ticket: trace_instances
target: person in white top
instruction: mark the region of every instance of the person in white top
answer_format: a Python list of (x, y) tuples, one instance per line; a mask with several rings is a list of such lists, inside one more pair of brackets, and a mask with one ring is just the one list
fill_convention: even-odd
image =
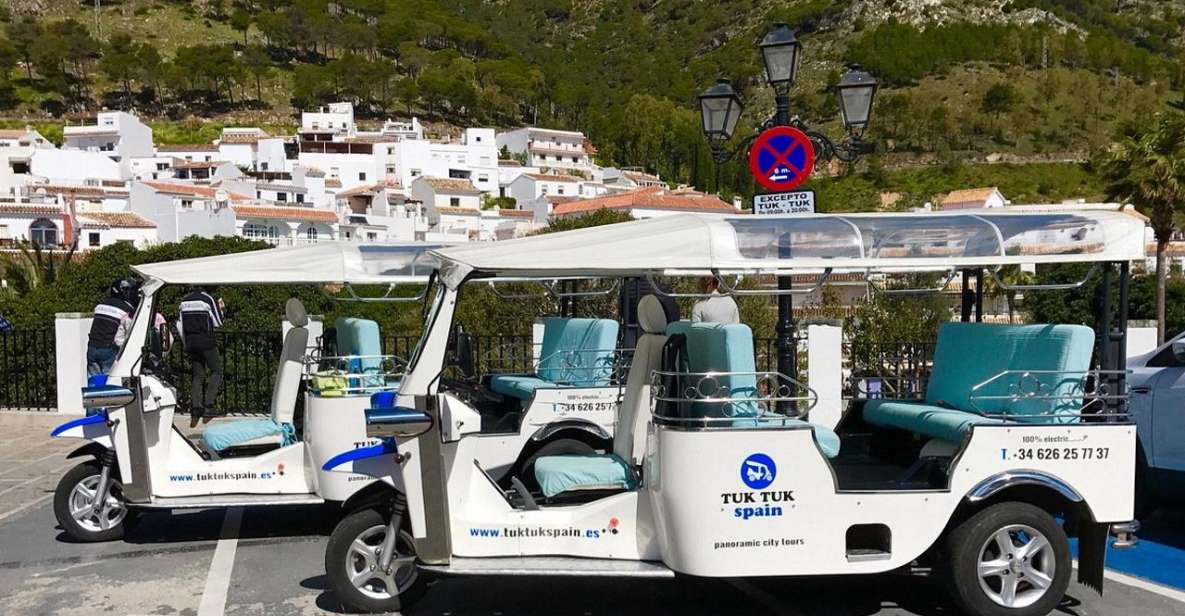
[(709, 277), (702, 284), (702, 292), (711, 296), (696, 303), (693, 308), (691, 318), (692, 322), (698, 322), (732, 324), (740, 324), (739, 308), (732, 297), (720, 294), (718, 289), (719, 283), (717, 277)]

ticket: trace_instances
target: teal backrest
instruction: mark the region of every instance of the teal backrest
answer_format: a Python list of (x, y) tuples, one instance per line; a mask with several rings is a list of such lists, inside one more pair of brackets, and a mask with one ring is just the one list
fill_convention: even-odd
[(694, 374), (681, 385), (686, 388), (693, 388), (693, 397), (730, 398), (739, 401), (727, 404), (699, 402), (691, 404), (691, 415), (695, 417), (753, 417), (759, 414), (759, 406), (753, 402), (743, 402), (747, 398), (757, 397), (757, 380), (752, 332), (748, 326), (741, 324), (694, 323), (686, 325), (668, 326), (668, 333), (683, 333), (686, 337), (688, 366), (691, 373), (727, 372), (748, 374), (721, 376), (706, 379)]
[(358, 358), (351, 360), (349, 368), (351, 372), (363, 373), (381, 370), (382, 360), (378, 356), (382, 355), (382, 345), (380, 329), (377, 323), (371, 320), (347, 317), (339, 317), (335, 322), (336, 335), (338, 354), (344, 357), (354, 356)]
[[(999, 325), (951, 322), (940, 325), (932, 370), (924, 401), (972, 412), (977, 410), (989, 414), (1024, 415), (1068, 415), (1077, 413), (1081, 405), (1075, 400), (1056, 401), (1033, 399), (1003, 399), (970, 401), (973, 387), (1007, 370), (1058, 371), (1079, 373), (1060, 375), (1033, 375), (1023, 381), (1018, 373), (1001, 378), (975, 392), (976, 396), (1010, 396), (1018, 390), (1033, 391), (1039, 387), (1043, 396), (1072, 396), (1079, 390), (1083, 372), (1089, 370), (1094, 343), (1094, 331), (1090, 328), (1078, 325)], [(1048, 417), (1016, 417), (1020, 422), (1046, 422)]]
[(544, 332), (540, 352), (540, 361), (536, 373), (539, 378), (550, 382), (581, 386), (604, 386), (609, 384), (614, 370), (615, 351), (618, 335), (619, 325), (615, 320), (601, 319), (546, 317), (544, 321)]

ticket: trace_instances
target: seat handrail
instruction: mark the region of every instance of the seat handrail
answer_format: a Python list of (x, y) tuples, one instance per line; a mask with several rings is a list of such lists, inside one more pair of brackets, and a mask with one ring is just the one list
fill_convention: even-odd
[[(984, 417), (999, 419), (1038, 418), (1130, 418), (1130, 412), (1084, 412), (1091, 405), (1103, 404), (1104, 409), (1109, 403), (1124, 402), (1130, 399), (1125, 378), (1122, 391), (1112, 392), (1108, 390), (1110, 378), (1129, 375), (1131, 370), (1031, 370), (1017, 369), (1002, 371), (972, 387), (968, 400), (973, 412)], [(1032, 401), (1049, 403), (1050, 413), (998, 413), (985, 411), (977, 402), (1004, 401), (1011, 403)], [(985, 388), (1015, 376), (1017, 382), (1005, 384), (1008, 392), (1000, 394), (981, 393)], [(1080, 402), (1081, 406), (1074, 412), (1054, 411), (1053, 407), (1059, 402)], [(1070, 384), (1071, 390), (1067, 393), (1055, 393), (1057, 389)], [(1087, 391), (1087, 382), (1093, 382), (1093, 390)], [(1053, 377), (1053, 379), (1044, 379), (1040, 377)], [(1048, 380), (1056, 380), (1052, 385)]]
[[(754, 419), (760, 421), (772, 421), (805, 418), (818, 402), (818, 393), (806, 384), (776, 371), (724, 371), (690, 372), (655, 370), (651, 372), (651, 401), (654, 417), (673, 423), (719, 423), (730, 422), (740, 419)], [(661, 412), (661, 402), (719, 404), (724, 417), (685, 417), (671, 416)], [(723, 378), (749, 376), (756, 378), (751, 391), (740, 392), (741, 397), (732, 397), (733, 391), (719, 381)], [(663, 381), (671, 377), (682, 379), (695, 379), (694, 384), (684, 385), (680, 392), (667, 392)], [(736, 409), (729, 407), (742, 404), (747, 405), (755, 404), (759, 408), (756, 415), (736, 414)], [(793, 404), (797, 410), (793, 415), (778, 413), (771, 410), (786, 404)], [(800, 404), (806, 406), (804, 411)]]
[(620, 279), (615, 278), (609, 286), (604, 288), (584, 291), (563, 291), (556, 289), (557, 280), (547, 280), (540, 282), (547, 290), (549, 295), (556, 299), (567, 298), (596, 297), (602, 297), (610, 295), (616, 292), (620, 286)]
[[(361, 395), (391, 390), (390, 382), (401, 380), (405, 373), (406, 360), (393, 355), (346, 355), (342, 356), (307, 357), (304, 362), (306, 374), (309, 378), (308, 385), (309, 390), (318, 394), (324, 391), (341, 391), (345, 395)], [(380, 360), (380, 366), (359, 372), (346, 367), (356, 360)], [(317, 381), (320, 377), (345, 381), (345, 386), (326, 389), (319, 387)]]
[[(519, 349), (516, 347), (513, 354), (498, 353), (498, 349), (491, 349), (483, 354), (484, 365), (497, 364), (509, 364), (513, 366), (531, 366), (531, 373), (538, 373), (545, 363), (559, 359), (562, 363), (547, 368), (566, 372), (593, 371), (609, 371), (608, 377), (622, 376), (627, 369), (635, 349), (620, 347), (601, 349), (575, 349), (559, 350), (537, 359), (533, 355), (528, 357), (517, 353)], [(595, 355), (598, 361), (595, 365), (583, 365), (585, 354)]]

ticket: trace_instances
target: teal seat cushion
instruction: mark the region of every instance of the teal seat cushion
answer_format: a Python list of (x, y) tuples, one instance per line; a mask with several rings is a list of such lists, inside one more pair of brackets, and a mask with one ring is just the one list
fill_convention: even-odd
[(202, 436), (202, 442), (208, 450), (220, 451), (258, 439), (273, 436), (279, 437), (280, 443), (286, 445), (295, 441), (292, 425), (282, 424), (270, 419), (245, 420), (217, 423), (206, 428)]
[(773, 428), (791, 426), (811, 426), (814, 430), (814, 438), (820, 449), (827, 458), (835, 458), (841, 450), (841, 439), (835, 431), (827, 427), (792, 418), (776, 419), (771, 419), (767, 417), (760, 421), (739, 419), (734, 425), (744, 426), (746, 421), (753, 426), (760, 428)]
[(626, 462), (615, 454), (604, 455), (567, 455), (542, 457), (535, 461), (535, 477), (545, 497), (550, 498), (565, 492), (580, 490), (618, 489), (629, 490), (636, 488), (636, 478)]
[(534, 394), (535, 390), (541, 387), (555, 387), (555, 384), (534, 376), (522, 375), (496, 375), (490, 379), (490, 389), (496, 393), (522, 400), (529, 400)]
[[(1076, 400), (1010, 399), (1016, 390), (1028, 391), (1041, 390), (1041, 396), (1069, 396), (1079, 391), (1082, 373), (1089, 370), (1094, 343), (1094, 330), (1080, 325), (993, 325), (978, 323), (945, 323), (940, 327), (933, 362), (934, 367), (927, 385), (925, 403), (988, 414), (1015, 415), (1019, 422), (1071, 422), (1080, 407)], [(1023, 380), (1018, 373), (1002, 377), (973, 392), (974, 387), (1006, 371), (1071, 371), (1079, 374), (1033, 374)]]
[(351, 379), (349, 386), (353, 388), (380, 388), (388, 386), (382, 373), (382, 340), (378, 323), (372, 320), (348, 317), (339, 317), (335, 322), (337, 352), (339, 356), (348, 358), (346, 368), (351, 374), (370, 375)]
[(977, 414), (955, 409), (946, 408), (914, 401), (880, 399), (868, 401), (864, 408), (864, 419), (871, 424), (882, 427), (897, 428), (954, 443), (961, 443), (974, 425), (995, 424), (1005, 423), (1000, 419), (983, 417)]
[[(693, 373), (690, 382), (684, 383), (685, 387), (693, 388), (699, 398), (728, 398), (733, 400), (727, 403), (713, 402), (694, 402), (691, 406), (692, 417), (714, 418), (731, 417), (756, 417), (760, 411), (759, 404), (743, 400), (757, 396), (757, 380), (752, 333), (749, 327), (742, 324), (693, 323), (685, 328), (689, 372)], [(722, 373), (713, 376), (708, 373)]]
[(612, 319), (596, 319), (548, 317), (543, 319), (544, 331), (536, 376), (546, 381), (577, 386), (604, 386), (609, 384), (614, 370), (615, 350), (618, 336), (619, 324)]

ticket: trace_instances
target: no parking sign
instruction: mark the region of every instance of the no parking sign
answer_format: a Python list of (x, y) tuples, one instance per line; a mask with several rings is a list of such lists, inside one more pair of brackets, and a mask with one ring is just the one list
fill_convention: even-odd
[(809, 137), (801, 130), (787, 126), (778, 126), (766, 130), (757, 137), (749, 152), (749, 168), (756, 181), (770, 191), (789, 191), (800, 185), (810, 177), (814, 163), (814, 149)]

